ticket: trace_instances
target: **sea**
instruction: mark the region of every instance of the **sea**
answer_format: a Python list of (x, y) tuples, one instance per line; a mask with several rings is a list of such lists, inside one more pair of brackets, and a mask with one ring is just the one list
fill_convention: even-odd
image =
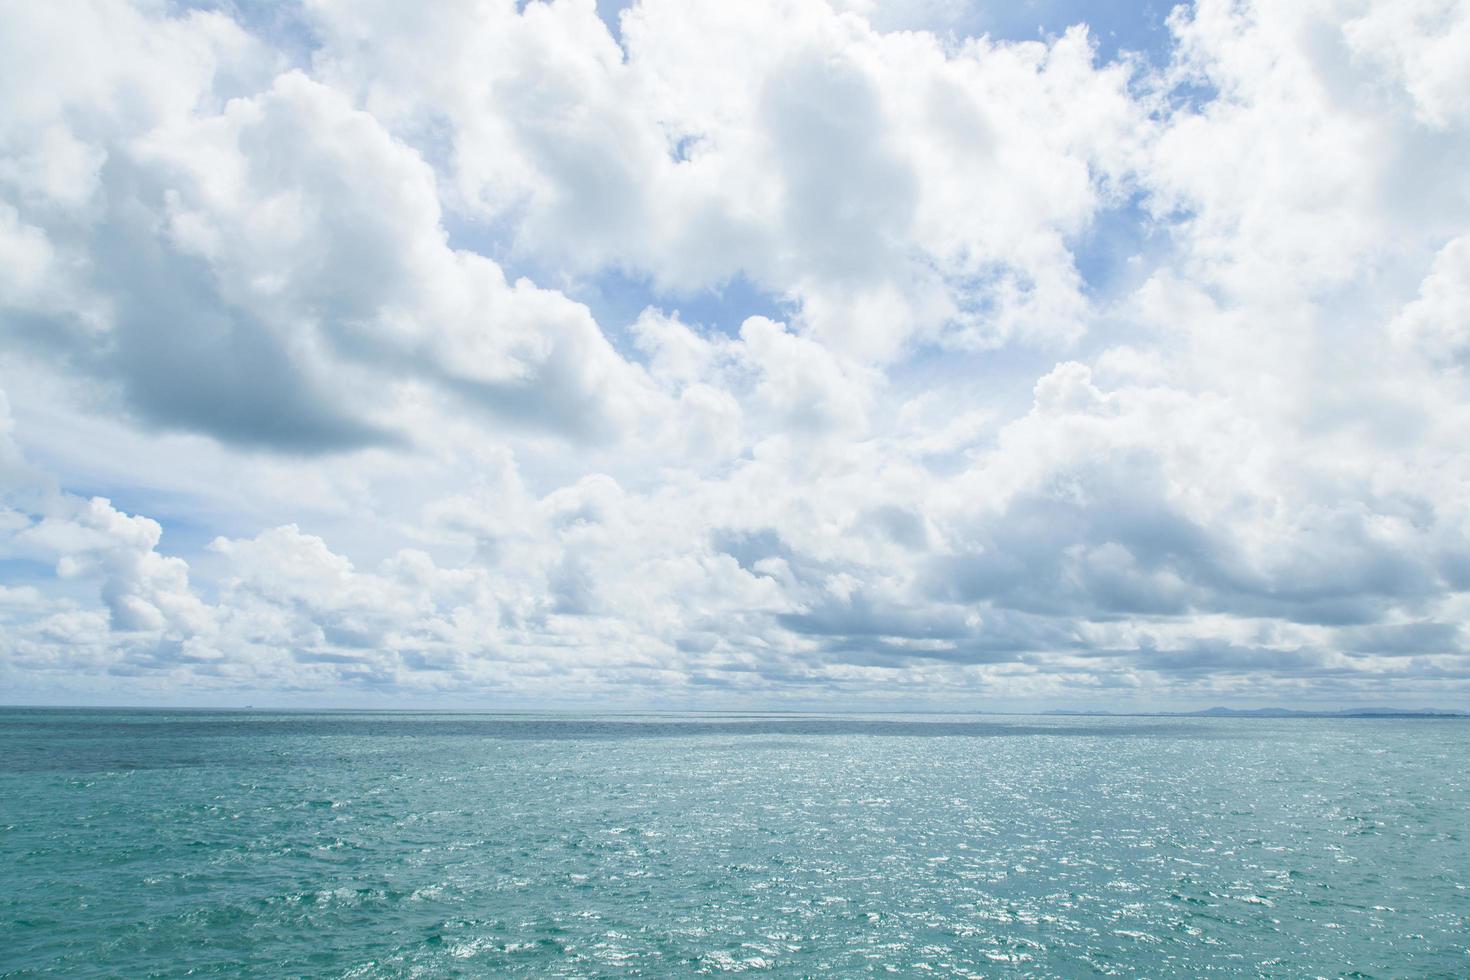
[(0, 977), (673, 977), (744, 973), (796, 977), (1470, 977), (1470, 719), (1181, 718), (750, 714), (632, 715), (171, 711), (0, 708)]

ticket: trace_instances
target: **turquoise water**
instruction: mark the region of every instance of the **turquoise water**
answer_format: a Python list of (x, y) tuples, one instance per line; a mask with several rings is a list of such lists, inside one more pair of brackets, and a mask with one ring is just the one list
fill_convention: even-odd
[(0, 709), (0, 976), (674, 976), (754, 970), (787, 976), (1469, 976), (1470, 959), (1470, 721), (1444, 720), (751, 717), (607, 718), (465, 715), (110, 712)]

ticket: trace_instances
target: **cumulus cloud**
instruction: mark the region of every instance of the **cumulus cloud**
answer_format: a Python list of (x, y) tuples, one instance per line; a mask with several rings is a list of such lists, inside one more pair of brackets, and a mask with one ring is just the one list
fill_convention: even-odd
[(1462, 236), (1446, 244), (1436, 256), (1428, 274), (1421, 285), (1418, 297), (1404, 307), (1390, 324), (1395, 340), (1440, 363), (1463, 365), (1470, 356), (1470, 237)]
[[(52, 169), (19, 162), (8, 170), (16, 201), (0, 212), (0, 247), (13, 258), (6, 297), (18, 328), (44, 355), (90, 374), (142, 422), (205, 433), (225, 441), (308, 453), (403, 441), (413, 437), (391, 418), (416, 386), (501, 422), (585, 437), (616, 437), (640, 412), (641, 375), (615, 355), (584, 307), (524, 281), (509, 282), (495, 261), (446, 245), (432, 168), (341, 95), (296, 71), (262, 77), (261, 91), (238, 95), (231, 57), (249, 61), (255, 43), (220, 15), (152, 18), (122, 8), (112, 12), (150, 43), (122, 44), (102, 55), (116, 76), (100, 94), (53, 70), (54, 99), (23, 114), (7, 136), (33, 153), (76, 153), (97, 164), (61, 188)], [(105, 116), (105, 101), (136, 86), (154, 99), (134, 112)], [(31, 50), (51, 25), (50, 13), (15, 12), (46, 23), (15, 32), (17, 46)], [(87, 38), (55, 37), (61, 51), (82, 59)], [(78, 102), (97, 116), (73, 123)]]
[(1081, 26), (1048, 43), (998, 45), (974, 38), (952, 49), (927, 33), (880, 33), (860, 16), (817, 2), (731, 4), (647, 1), (622, 13), (619, 46), (589, 4), (477, 5), (474, 16), (425, 19), (406, 26), (391, 8), (321, 2), (310, 5), (325, 41), (316, 59), (324, 75), (353, 91), (398, 134), (446, 158), (451, 206), (485, 222), (514, 217), (512, 248), (574, 271), (614, 266), (634, 270), (674, 293), (708, 288), (741, 275), (798, 304), (807, 327), (836, 349), (881, 360), (897, 355), (912, 337), (988, 347), (1021, 333), (1064, 343), (1082, 330), (1083, 288), (1067, 244), (1123, 192), (1146, 109), (1128, 97), (1128, 66), (1095, 64), (1087, 32)]
[(250, 9), (204, 11), (120, 0), (0, 5), (0, 346), (0, 679), (23, 697), (215, 700), (246, 691), (300, 701), (455, 699), (483, 703), (1088, 705), (1178, 706), (1222, 699), (1464, 703), (1470, 692), (1469, 376), (1470, 220), (1464, 3), (1192, 2), (1159, 23), (1162, 51), (1100, 55), (1109, 23), (1062, 25), (1036, 39), (965, 35), (977, 18), (956, 3), (638, 0), (611, 26), (590, 2), (450, 2), (421, 17), (396, 4), (301, 0), (264, 35)]

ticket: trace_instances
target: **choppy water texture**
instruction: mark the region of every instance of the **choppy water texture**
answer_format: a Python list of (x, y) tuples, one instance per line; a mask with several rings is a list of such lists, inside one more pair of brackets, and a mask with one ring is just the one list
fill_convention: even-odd
[(464, 715), (265, 714), (8, 710), (0, 711), (0, 975), (649, 976), (756, 971), (792, 976), (1470, 976), (1470, 722), (1443, 720), (696, 717), (647, 719)]

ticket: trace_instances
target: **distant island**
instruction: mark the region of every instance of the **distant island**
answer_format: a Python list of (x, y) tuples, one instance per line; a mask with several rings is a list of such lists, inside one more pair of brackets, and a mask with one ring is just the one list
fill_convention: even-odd
[(1336, 710), (1309, 710), (1274, 707), (1249, 709), (1239, 709), (1217, 706), (1206, 709), (1184, 712), (1116, 712), (1105, 710), (1051, 710), (1040, 713), (1046, 715), (1078, 716), (1161, 717), (1225, 717), (1250, 718), (1470, 718), (1470, 713), (1459, 711), (1426, 708), (1410, 709), (1387, 707), (1371, 707)]

